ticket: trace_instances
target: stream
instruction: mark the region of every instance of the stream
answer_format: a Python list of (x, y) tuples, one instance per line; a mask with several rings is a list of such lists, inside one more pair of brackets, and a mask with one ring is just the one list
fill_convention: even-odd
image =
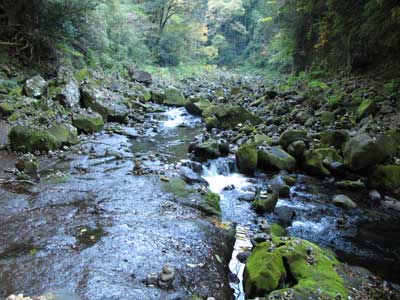
[[(225, 237), (195, 209), (177, 203), (162, 191), (160, 181), (155, 176), (132, 176), (133, 161), (140, 158), (144, 169), (155, 174), (169, 174), (180, 160), (188, 159), (187, 149), (191, 140), (203, 131), (201, 119), (187, 114), (183, 108), (169, 108), (165, 111), (149, 114), (145, 129), (140, 135), (134, 128), (125, 128), (129, 136), (103, 133), (82, 143), (81, 154), (64, 154), (61, 158), (45, 158), (41, 183), (24, 191), (16, 191), (12, 187), (0, 189), (0, 298), (19, 291), (34, 295), (45, 292), (72, 291), (84, 299), (179, 299), (188, 292), (188, 285), (218, 299), (226, 299), (233, 288), (236, 299), (245, 300), (242, 283), (244, 267), (236, 258), (237, 253), (251, 249), (250, 237), (263, 219), (285, 226), (289, 235), (307, 239), (325, 247), (332, 248), (344, 262), (365, 267), (398, 285), (400, 241), (397, 236), (400, 229), (400, 222), (392, 215), (368, 208), (363, 200), (367, 195), (360, 193), (348, 194), (359, 203), (361, 208), (348, 212), (333, 206), (330, 200), (332, 195), (344, 193), (328, 182), (302, 175), (294, 174), (297, 184), (291, 188), (290, 197), (279, 200), (275, 213), (263, 216), (257, 215), (251, 210), (251, 196), (260, 188), (266, 188), (272, 174), (258, 174), (252, 179), (237, 173), (234, 156), (204, 162), (202, 176), (209, 184), (210, 190), (221, 195), (222, 222), (235, 225), (236, 241), (234, 246), (221, 242)], [(147, 274), (160, 271), (165, 263), (171, 263), (179, 272), (178, 284), (172, 292), (142, 285)], [(215, 254), (232, 257), (228, 268), (239, 280), (227, 281), (226, 270), (213, 260)], [(110, 148), (122, 158), (116, 160), (105, 157)], [(347, 227), (338, 229), (336, 221), (341, 218), (347, 219)]]

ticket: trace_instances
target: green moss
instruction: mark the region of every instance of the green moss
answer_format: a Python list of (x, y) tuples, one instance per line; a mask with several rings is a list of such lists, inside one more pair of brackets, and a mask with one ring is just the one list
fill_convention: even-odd
[(263, 170), (267, 171), (271, 170), (280, 170), (293, 171), (296, 166), (296, 160), (289, 154), (283, 150), (279, 147), (273, 147), (269, 148), (263, 148), (258, 151), (258, 167)]
[(59, 145), (72, 145), (78, 143), (78, 134), (77, 129), (70, 124), (68, 123), (55, 123), (49, 130), (50, 134), (52, 134)]
[(178, 106), (185, 106), (186, 102), (186, 100), (181, 90), (176, 89), (174, 88), (170, 88), (165, 91), (165, 96), (164, 103), (165, 105)]
[(357, 110), (357, 116), (358, 118), (362, 118), (367, 116), (375, 114), (377, 110), (376, 104), (374, 100), (370, 99), (366, 99), (360, 104)]
[(170, 181), (165, 183), (164, 185), (164, 189), (165, 191), (173, 194), (179, 197), (185, 198), (189, 196), (191, 192), (190, 188), (189, 190), (185, 181), (179, 178), (172, 178)]
[(12, 149), (19, 152), (29, 152), (34, 153), (36, 150), (41, 151), (46, 151), (53, 150), (57, 149), (60, 145), (52, 134), (46, 130), (19, 125), (12, 128), (9, 134), (9, 137)]
[(303, 141), (307, 141), (308, 139), (308, 134), (306, 130), (302, 129), (289, 129), (282, 133), (282, 136), (281, 134), (280, 138), (279, 142), (282, 147), (286, 148), (292, 143), (299, 140)]
[(249, 143), (242, 145), (238, 150), (236, 154), (236, 160), (237, 166), (240, 172), (249, 175), (253, 175), (257, 167), (258, 157), (257, 149), (255, 145), (252, 143)]
[(342, 180), (344, 181), (339, 181), (335, 183), (336, 186), (340, 188), (351, 190), (360, 190), (365, 189), (365, 184), (360, 180), (355, 181), (347, 180)]
[(91, 133), (99, 131), (103, 129), (104, 123), (102, 116), (100, 114), (93, 112), (91, 114), (84, 112), (76, 114), (75, 113), (72, 117), (72, 124), (79, 129), (87, 133)]
[(76, 72), (75, 72), (74, 76), (76, 80), (78, 83), (82, 83), (83, 81), (89, 77), (89, 72), (87, 68), (84, 68), (80, 70)]
[(8, 102), (2, 102), (4, 103), (0, 103), (0, 114), (4, 116), (9, 116), (14, 112), (14, 108), (12, 104)]
[(279, 284), (284, 281), (287, 275), (280, 253), (276, 251), (272, 252), (268, 251), (271, 245), (270, 243), (266, 242), (257, 245), (247, 262), (244, 276), (245, 280), (244, 284), (247, 297), (252, 298), (258, 296), (263, 296), (270, 292), (271, 292), (278, 288)]
[(400, 188), (400, 165), (377, 165), (370, 174), (369, 179), (369, 186), (373, 188), (379, 188), (387, 190), (394, 190)]
[(275, 237), (280, 237), (285, 236), (286, 232), (285, 228), (278, 224), (274, 224), (272, 225), (271, 226), (271, 234)]
[(278, 199), (278, 195), (275, 193), (270, 193), (272, 194), (264, 195), (258, 195), (252, 204), (252, 207), (256, 212), (261, 213), (269, 213), (273, 212), (277, 203)]
[(219, 214), (221, 213), (220, 200), (220, 196), (217, 194), (210, 191), (203, 196), (206, 206), (208, 207), (213, 214)]
[(326, 168), (324, 164), (326, 163), (339, 162), (343, 162), (343, 158), (339, 155), (335, 149), (329, 148), (319, 148), (321, 149), (309, 150), (305, 151), (304, 154), (303, 168), (310, 174), (316, 176), (330, 176), (330, 171)]
[(208, 108), (203, 112), (202, 117), (206, 118), (214, 116), (218, 121), (218, 127), (225, 129), (229, 129), (234, 127), (239, 124), (243, 124), (248, 122), (253, 125), (257, 125), (263, 123), (263, 120), (259, 117), (246, 110), (246, 109), (240, 106), (224, 105), (216, 105), (218, 106), (213, 105)]

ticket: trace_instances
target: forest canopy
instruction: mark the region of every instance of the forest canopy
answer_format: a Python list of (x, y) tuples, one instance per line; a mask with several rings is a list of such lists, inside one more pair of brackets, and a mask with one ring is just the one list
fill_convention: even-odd
[(0, 4), (0, 47), (25, 60), (50, 61), (54, 64), (67, 63), (106, 69), (120, 69), (129, 64), (139, 65), (174, 66), (190, 64), (228, 66), (232, 68), (243, 67), (250, 69), (272, 69), (287, 72), (317, 68), (323, 68), (348, 72), (398, 64), (400, 44), (400, 3), (396, 0), (318, 0), (314, 1), (298, 0), (90, 0), (2, 0)]

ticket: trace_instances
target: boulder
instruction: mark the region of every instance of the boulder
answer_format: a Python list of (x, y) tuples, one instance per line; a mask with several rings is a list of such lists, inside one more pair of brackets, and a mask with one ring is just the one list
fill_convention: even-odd
[[(249, 299), (269, 295), (269, 299), (297, 299), (301, 300), (310, 299), (348, 299), (348, 292), (337, 270), (341, 265), (332, 255), (326, 252), (313, 243), (297, 238), (275, 237), (272, 241), (268, 241), (257, 245), (248, 259), (246, 265), (244, 277), (244, 286), (246, 295)], [(288, 291), (287, 284), (290, 284), (290, 294)]]
[(124, 123), (127, 121), (128, 112), (127, 107), (123, 104), (122, 100), (119, 95), (110, 93), (87, 84), (81, 87), (81, 101), (84, 107), (89, 108), (98, 113), (102, 116), (104, 121), (112, 121)]
[(253, 125), (260, 125), (264, 121), (259, 117), (251, 113), (244, 108), (240, 106), (224, 105), (212, 105), (207, 109), (203, 112), (202, 116), (206, 119), (212, 117), (214, 117), (213, 121), (217, 127), (224, 129), (229, 129), (233, 128), (239, 124), (249, 123)]
[(266, 171), (273, 170), (280, 170), (293, 171), (296, 166), (296, 161), (291, 155), (286, 152), (279, 146), (273, 147), (263, 147), (258, 150), (258, 167), (262, 170)]
[(374, 167), (368, 178), (368, 185), (373, 188), (382, 189), (391, 191), (395, 190), (400, 189), (400, 165), (379, 165)]
[(103, 119), (101, 115), (95, 112), (80, 111), (79, 113), (74, 113), (72, 116), (72, 123), (74, 126), (80, 130), (84, 131), (86, 133), (91, 133), (100, 131), (103, 129), (104, 123)]
[(45, 80), (39, 75), (38, 75), (34, 77), (30, 79), (29, 79), (25, 82), (24, 89), (26, 96), (30, 97), (37, 98), (41, 96), (45, 90), (47, 84)]
[(203, 142), (199, 142), (193, 143), (189, 145), (189, 152), (193, 153), (196, 157), (204, 160), (217, 158), (221, 156), (220, 145), (218, 141), (216, 140), (210, 139), (208, 140)]
[(170, 88), (165, 91), (165, 98), (163, 102), (165, 105), (172, 106), (176, 106), (181, 107), (185, 106), (186, 102), (186, 100), (184, 96), (182, 91), (178, 89), (174, 88)]
[(281, 197), (288, 197), (290, 194), (290, 187), (285, 181), (283, 177), (279, 175), (275, 175), (269, 182), (269, 184), (272, 190), (276, 193)]
[(72, 145), (78, 143), (78, 133), (77, 128), (68, 123), (63, 123), (59, 122), (54, 124), (49, 128), (49, 132), (55, 139), (58, 145)]
[(39, 167), (39, 163), (37, 159), (34, 155), (30, 154), (26, 154), (19, 158), (19, 159), (16, 165), (16, 166), (18, 170), (27, 174), (29, 174), (36, 173)]
[(300, 141), (296, 141), (290, 144), (287, 149), (288, 153), (294, 157), (294, 158), (298, 159), (302, 158), (303, 154), (307, 149), (307, 147), (304, 141), (298, 140)]
[(344, 157), (344, 161), (346, 166), (355, 171), (363, 169), (379, 164), (387, 158), (387, 154), (383, 148), (367, 134), (361, 133), (350, 139), (345, 145), (343, 151)]
[(319, 148), (321, 149), (309, 150), (305, 151), (303, 158), (302, 167), (305, 171), (311, 175), (322, 177), (330, 175), (330, 171), (325, 167), (335, 162), (343, 162), (343, 158), (339, 155), (335, 149), (331, 148)]
[(348, 141), (350, 137), (348, 131), (346, 130), (329, 130), (321, 133), (321, 145), (324, 147), (331, 147), (331, 146), (337, 149), (341, 150), (344, 144)]
[(152, 77), (150, 73), (142, 70), (138, 70), (133, 68), (129, 68), (129, 75), (130, 75), (132, 80), (146, 85), (151, 85), (152, 81)]
[(25, 125), (17, 125), (12, 127), (9, 134), (9, 138), (11, 146), (14, 151), (21, 152), (30, 152), (32, 153), (36, 151), (48, 151), (57, 149), (60, 145), (57, 140), (47, 129)]
[(324, 125), (329, 125), (335, 122), (336, 117), (334, 113), (329, 111), (322, 111), (324, 112), (320, 112), (318, 115), (320, 119), (321, 124)]
[(204, 111), (211, 106), (211, 102), (208, 100), (202, 97), (196, 97), (198, 98), (189, 99), (185, 106), (186, 111), (192, 115), (201, 116), (203, 112)]
[(280, 137), (279, 143), (283, 148), (287, 148), (290, 144), (297, 141), (301, 141), (306, 142), (309, 140), (307, 131), (303, 129), (289, 129), (285, 131), (284, 131)]
[(238, 150), (236, 154), (236, 163), (239, 171), (242, 173), (250, 176), (254, 174), (256, 170), (257, 166), (258, 159), (258, 155), (256, 146), (252, 143), (248, 143), (243, 145), (238, 149)]
[(71, 75), (63, 78), (59, 80), (56, 87), (50, 87), (48, 90), (49, 96), (53, 97), (59, 101), (63, 105), (67, 107), (71, 107), (78, 106), (80, 101), (80, 94), (79, 85), (75, 78)]
[(278, 194), (274, 193), (266, 194), (262, 193), (258, 194), (255, 199), (252, 203), (252, 207), (256, 212), (261, 213), (272, 213), (274, 210), (277, 204), (278, 200)]
[(332, 200), (333, 204), (336, 206), (341, 207), (347, 209), (353, 209), (357, 207), (357, 204), (348, 197), (349, 196), (343, 195), (335, 195)]

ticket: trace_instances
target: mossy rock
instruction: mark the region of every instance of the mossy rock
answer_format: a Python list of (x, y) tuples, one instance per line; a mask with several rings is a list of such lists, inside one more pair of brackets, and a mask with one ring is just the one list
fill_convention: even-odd
[(83, 112), (81, 112), (77, 114), (73, 114), (72, 119), (72, 124), (80, 130), (84, 131), (86, 133), (90, 133), (97, 132), (102, 130), (104, 126), (104, 122), (102, 116), (99, 114), (94, 112), (90, 113), (82, 111)]
[(271, 227), (270, 231), (273, 237), (281, 237), (285, 236), (286, 232), (286, 229), (280, 225), (275, 223), (276, 224), (272, 224)]
[(347, 180), (343, 180), (335, 183), (335, 187), (336, 185), (337, 187), (349, 190), (362, 190), (366, 188), (365, 183), (360, 180), (355, 181)]
[(239, 148), (236, 154), (236, 163), (239, 171), (244, 174), (248, 175), (252, 175), (255, 173), (257, 166), (258, 159), (258, 155), (257, 148), (254, 143), (246, 143)]
[(244, 108), (240, 106), (224, 105), (212, 105), (204, 111), (202, 115), (205, 119), (211, 117), (215, 117), (218, 121), (217, 127), (224, 129), (228, 129), (233, 128), (239, 124), (249, 123), (253, 125), (260, 125), (264, 121), (259, 117), (248, 111)]
[(172, 106), (176, 106), (181, 107), (185, 106), (186, 102), (186, 100), (184, 96), (182, 91), (178, 89), (174, 88), (170, 88), (165, 91), (165, 98), (163, 102), (165, 105)]
[(330, 147), (332, 146), (337, 149), (341, 150), (346, 142), (350, 139), (349, 134), (347, 130), (329, 130), (321, 133), (321, 145), (324, 147)]
[(275, 296), (279, 299), (290, 290), (294, 295), (294, 299), (337, 299), (338, 294), (343, 299), (347, 299), (348, 293), (343, 280), (338, 274), (337, 269), (341, 265), (334, 256), (316, 245), (307, 241), (296, 238), (274, 237), (272, 242), (267, 242), (257, 245), (250, 256), (246, 265), (245, 278), (245, 291), (252, 297), (273, 297)]
[(366, 117), (370, 115), (374, 115), (377, 111), (377, 106), (375, 101), (371, 99), (366, 99), (360, 104), (357, 110), (357, 117), (360, 119)]
[(255, 199), (252, 203), (252, 208), (258, 213), (272, 213), (274, 210), (277, 204), (278, 200), (278, 195), (275, 193), (269, 193), (271, 194), (261, 195), (257, 195)]
[(164, 190), (169, 193), (173, 194), (179, 197), (184, 198), (188, 197), (192, 191), (189, 189), (186, 183), (183, 179), (179, 178), (172, 178), (170, 181), (165, 183), (164, 186)]
[(306, 142), (309, 140), (307, 131), (303, 129), (288, 129), (281, 134), (279, 142), (280, 144), (283, 148), (287, 148), (290, 144), (297, 141), (301, 141)]
[(329, 125), (335, 122), (336, 118), (335, 114), (333, 112), (327, 111), (322, 111), (324, 112), (320, 112), (318, 115), (320, 119), (321, 124), (324, 125)]
[(374, 168), (370, 174), (368, 179), (368, 183), (370, 187), (375, 188), (394, 191), (393, 190), (400, 189), (400, 165), (379, 165)]
[(9, 102), (3, 102), (1, 103), (0, 104), (0, 115), (5, 116), (11, 116), (15, 109), (13, 105)]
[(204, 160), (217, 158), (221, 156), (221, 150), (219, 142), (216, 140), (210, 139), (208, 140), (203, 142), (195, 143), (189, 145), (189, 152), (193, 153), (196, 157)]
[(347, 196), (342, 194), (340, 195), (335, 195), (332, 200), (332, 203), (336, 206), (341, 207), (347, 209), (353, 209), (357, 207), (357, 204)]
[(203, 112), (204, 111), (209, 107), (211, 106), (211, 102), (208, 100), (202, 97), (196, 97), (198, 98), (189, 99), (185, 106), (186, 111), (192, 115), (201, 116)]
[(262, 148), (258, 150), (258, 168), (265, 171), (274, 170), (280, 170), (293, 171), (296, 166), (296, 161), (291, 155), (286, 152), (280, 147), (276, 146), (277, 147)]
[(18, 89), (19, 87), (17, 82), (13, 80), (1, 80), (0, 78), (0, 94), (9, 94), (14, 90)]
[(76, 128), (70, 124), (68, 123), (56, 123), (50, 127), (49, 131), (54, 137), (58, 144), (63, 145), (73, 145), (78, 143), (78, 132)]
[(19, 159), (16, 165), (16, 166), (18, 170), (27, 174), (31, 174), (37, 172), (37, 171), (39, 167), (39, 163), (37, 159), (34, 155), (30, 154), (25, 154)]
[(221, 213), (220, 200), (220, 196), (217, 194), (210, 191), (203, 196), (205, 204), (205, 207), (210, 214), (213, 214), (218, 215)]
[(17, 125), (12, 127), (9, 134), (9, 138), (11, 146), (14, 151), (21, 152), (30, 152), (32, 153), (36, 151), (48, 151), (57, 149), (60, 147), (60, 143), (57, 140), (49, 131), (42, 128), (32, 128), (31, 126)]
[(302, 168), (308, 173), (312, 175), (322, 177), (330, 175), (330, 171), (324, 166), (333, 162), (343, 162), (343, 159), (334, 148), (320, 148), (320, 149), (310, 150), (305, 151), (302, 164)]
[(258, 296), (262, 297), (275, 290), (284, 282), (287, 275), (280, 252), (272, 252), (268, 251), (270, 244), (266, 242), (257, 245), (253, 251), (247, 262), (244, 277), (244, 287), (248, 298), (256, 297)]
[(272, 138), (264, 134), (255, 134), (252, 140), (253, 143), (257, 146), (263, 146), (272, 145)]

